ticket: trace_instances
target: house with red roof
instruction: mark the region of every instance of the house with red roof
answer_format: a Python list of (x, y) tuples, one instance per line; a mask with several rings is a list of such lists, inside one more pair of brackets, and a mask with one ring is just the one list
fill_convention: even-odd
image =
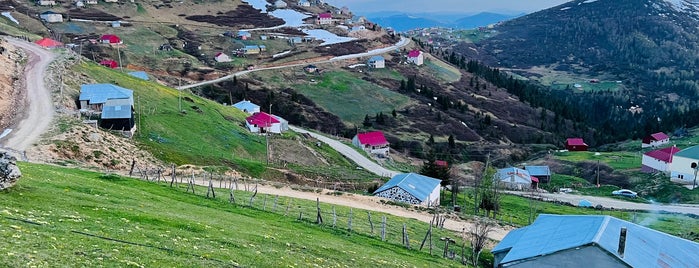
[(258, 112), (246, 118), (246, 127), (253, 133), (282, 133), (282, 126), (281, 121), (274, 116), (264, 112)]
[(327, 13), (319, 13), (317, 16), (316, 20), (316, 24), (320, 25), (324, 25), (331, 24), (333, 20), (332, 17), (332, 15), (333, 14), (325, 12)]
[(584, 141), (582, 138), (568, 138), (566, 141), (566, 149), (569, 151), (586, 151), (588, 150), (588, 146)]
[(215, 54), (214, 59), (217, 62), (230, 62), (232, 61), (230, 57), (226, 54), (222, 52), (219, 52)]
[(107, 44), (122, 44), (123, 42), (117, 35), (113, 35), (109, 34), (111, 35), (104, 35), (99, 38), (100, 42)]
[(416, 65), (422, 65), (424, 62), (424, 53), (419, 50), (412, 50), (408, 53), (407, 60), (407, 61)]
[(663, 172), (669, 172), (669, 167), (672, 162), (673, 156), (681, 150), (674, 146), (671, 147), (669, 147), (644, 153), (642, 157), (642, 164), (641, 171), (646, 173)]
[(658, 133), (654, 133), (647, 136), (642, 139), (642, 148), (654, 147), (658, 147), (663, 145), (669, 143), (670, 139), (669, 136), (662, 132), (656, 132)]
[(388, 156), (390, 147), (388, 142), (385, 137), (383, 133), (379, 131), (374, 131), (372, 132), (359, 133), (353, 137), (352, 141), (353, 145), (361, 148), (368, 153), (372, 155), (383, 156)]
[(49, 48), (49, 49), (53, 48), (62, 47), (63, 45), (63, 43), (57, 41), (47, 37), (39, 40), (35, 41), (35, 43), (45, 48)]
[(111, 60), (106, 59), (99, 62), (100, 65), (114, 69), (118, 67), (118, 63), (116, 61), (112, 60)]

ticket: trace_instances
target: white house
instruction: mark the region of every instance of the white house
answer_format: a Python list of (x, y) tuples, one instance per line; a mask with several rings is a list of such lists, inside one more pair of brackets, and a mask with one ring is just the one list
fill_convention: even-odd
[(352, 141), (353, 145), (361, 148), (368, 153), (372, 155), (383, 156), (388, 156), (390, 147), (388, 142), (382, 132), (378, 131), (372, 131), (374, 132), (359, 133), (353, 137)]
[(53, 0), (37, 0), (36, 3), (37, 5), (44, 6), (52, 6), (56, 5), (56, 2)]
[(441, 180), (414, 173), (404, 173), (400, 174), (397, 174), (373, 193), (374, 195), (392, 200), (396, 202), (409, 203), (407, 204), (430, 206), (439, 205), (440, 201), (440, 188)]
[(63, 18), (62, 14), (57, 13), (52, 11), (47, 11), (40, 14), (40, 18), (44, 21), (50, 23), (63, 22)]
[(260, 112), (260, 106), (257, 105), (247, 100), (243, 100), (239, 102), (232, 105), (234, 107), (242, 111), (251, 115)]
[(370, 68), (380, 69), (381, 68), (385, 68), (385, 61), (384, 57), (380, 56), (372, 56), (367, 62), (367, 66)]
[(316, 24), (323, 25), (331, 24), (333, 19), (332, 18), (332, 14), (330, 13), (320, 13), (319, 15), (318, 13), (316, 20)]
[(281, 133), (282, 129), (281, 122), (272, 115), (262, 112), (258, 112), (249, 117), (246, 118), (246, 127), (253, 133)]
[(494, 180), (503, 184), (510, 189), (520, 190), (524, 190), (530, 188), (534, 188), (539, 183), (538, 178), (532, 177), (527, 170), (512, 167), (507, 168), (499, 169), (494, 176)]
[(642, 141), (642, 148), (654, 147), (658, 147), (663, 145), (669, 143), (670, 139), (669, 136), (662, 132), (657, 132), (643, 138)]
[(230, 62), (232, 61), (230, 57), (226, 54), (222, 52), (217, 52), (219, 53), (215, 54), (214, 60), (216, 60), (218, 62)]
[(299, 6), (306, 7), (310, 7), (311, 5), (311, 3), (307, 0), (300, 0), (298, 3)]
[(424, 62), (424, 57), (423, 52), (422, 52), (419, 50), (411, 50), (408, 54), (407, 61), (416, 65), (422, 65)]
[(699, 145), (690, 147), (680, 151), (674, 154), (672, 158), (672, 162), (670, 163), (669, 168), (671, 180), (681, 182), (681, 183), (692, 184), (694, 180), (694, 170), (692, 167), (692, 163), (697, 163), (699, 166)]
[(644, 153), (642, 157), (642, 164), (641, 171), (649, 173), (658, 172), (665, 172), (669, 171), (669, 166), (673, 159), (674, 154), (675, 154), (681, 150), (674, 146), (669, 147)]

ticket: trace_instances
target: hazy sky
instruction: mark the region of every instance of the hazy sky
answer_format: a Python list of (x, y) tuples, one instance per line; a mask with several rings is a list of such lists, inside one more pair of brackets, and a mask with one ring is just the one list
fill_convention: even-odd
[(397, 11), (409, 13), (436, 12), (463, 13), (476, 13), (486, 11), (514, 13), (520, 13), (524, 12), (528, 13), (552, 7), (570, 1), (568, 0), (326, 0), (326, 2), (338, 7), (347, 6), (353, 11), (361, 13), (384, 11)]

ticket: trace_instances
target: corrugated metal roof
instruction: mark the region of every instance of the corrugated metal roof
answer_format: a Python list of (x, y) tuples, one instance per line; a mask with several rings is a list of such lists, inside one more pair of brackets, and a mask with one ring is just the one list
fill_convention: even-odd
[(676, 153), (675, 152), (675, 156), (679, 156), (687, 158), (695, 159), (699, 159), (699, 145), (695, 146), (693, 146), (682, 150)]
[(551, 174), (551, 172), (549, 166), (525, 166), (524, 169), (529, 172), (530, 175), (533, 176), (550, 176)]
[(142, 71), (136, 71), (132, 72), (129, 72), (128, 74), (135, 77), (139, 78), (143, 80), (149, 80), (149, 78), (146, 72)]
[(106, 103), (110, 99), (129, 99), (129, 103), (133, 106), (133, 91), (125, 88), (110, 84), (86, 84), (81, 86), (81, 93), (79, 99), (81, 101), (86, 100), (91, 104), (95, 104)]
[(421, 201), (425, 201), (436, 187), (439, 187), (441, 180), (418, 174), (414, 173), (402, 173), (394, 176), (393, 178), (383, 185), (373, 193), (374, 195), (397, 186), (406, 191), (416, 198)]
[(499, 252), (508, 250), (514, 246), (515, 245), (516, 245), (520, 238), (526, 231), (528, 227), (523, 227), (510, 231), (503, 239), (503, 240), (498, 243), (490, 252), (494, 254)]
[(132, 106), (127, 104), (128, 105), (121, 105), (107, 106), (105, 105), (102, 110), (101, 119), (120, 119), (131, 118), (132, 114), (131, 109)]
[(505, 182), (516, 183), (531, 183), (531, 177), (530, 173), (526, 170), (521, 169), (513, 167), (498, 169), (496, 173), (496, 178), (500, 180)]
[(232, 105), (234, 107), (242, 111), (246, 111), (250, 112), (255, 111), (259, 111), (260, 106), (257, 105), (247, 100), (243, 100), (239, 102)]
[[(520, 231), (512, 233), (513, 237), (509, 239), (510, 233), (503, 239), (506, 243), (502, 246), (498, 245), (495, 249), (502, 251), (511, 248), (501, 262), (502, 264), (549, 254), (585, 245), (596, 245), (621, 261), (633, 267), (696, 267), (699, 263), (699, 243), (694, 242), (657, 231), (629, 222), (609, 216), (583, 215), (553, 215), (541, 214), (534, 223)], [(624, 258), (620, 257), (617, 252), (621, 227), (627, 227), (626, 244)]]
[(385, 61), (384, 57), (380, 56), (376, 55), (378, 56), (374, 56), (370, 57), (368, 61), (370, 62), (374, 62)]

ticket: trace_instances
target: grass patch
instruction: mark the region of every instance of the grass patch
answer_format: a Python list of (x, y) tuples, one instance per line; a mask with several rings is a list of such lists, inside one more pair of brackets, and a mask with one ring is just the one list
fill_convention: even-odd
[(459, 81), (461, 78), (461, 74), (459, 70), (452, 66), (448, 65), (448, 64), (438, 60), (434, 61), (429, 59), (425, 61), (425, 66), (427, 66), (430, 71), (436, 75), (436, 77), (449, 83)]
[[(354, 267), (403, 267), (407, 266), (440, 267), (455, 265), (456, 262), (437, 257), (442, 248), (435, 247), (435, 256), (430, 256), (426, 251), (408, 250), (400, 245), (402, 224), (406, 222), (413, 248), (419, 246), (418, 240), (428, 227), (422, 222), (377, 213), (372, 215), (377, 227), (382, 216), (387, 216), (388, 230), (386, 242), (381, 241), (376, 232), (371, 236), (367, 222), (367, 211), (353, 210), (355, 229), (351, 234), (346, 231), (346, 218), (339, 220), (336, 229), (327, 224), (318, 226), (311, 221), (316, 202), (280, 198), (276, 212), (272, 212), (272, 197), (258, 196), (253, 203), (255, 208), (229, 204), (225, 193), (214, 199), (203, 198), (204, 188), (196, 188), (198, 195), (184, 192), (183, 188), (171, 188), (165, 185), (80, 170), (25, 163), (20, 163), (24, 176), (15, 187), (0, 194), (0, 248), (3, 252), (0, 265), (6, 267), (43, 266), (165, 266), (208, 267), (255, 266), (261, 267), (314, 266), (328, 267), (340, 263), (350, 263)], [(344, 217), (349, 213), (349, 208), (336, 206), (336, 213)], [(248, 200), (250, 192), (236, 192), (238, 200)], [(296, 220), (300, 207), (309, 209), (302, 220)], [(451, 234), (442, 230), (435, 230), (435, 238)], [(282, 216), (287, 203), (292, 207), (288, 217)], [(323, 203), (320, 208), (327, 213), (332, 207)], [(326, 213), (326, 222), (331, 222)]]
[(558, 152), (554, 153), (555, 159), (574, 162), (589, 161), (600, 161), (610, 166), (616, 170), (620, 170), (639, 169), (641, 165), (641, 155), (637, 152), (592, 152), (588, 151), (578, 152)]
[(333, 71), (324, 73), (316, 84), (305, 84), (295, 85), (298, 91), (312, 100), (317, 104), (332, 113), (338, 116), (345, 122), (356, 124), (362, 122), (366, 114), (372, 115), (381, 112), (389, 112), (394, 109), (398, 110), (409, 103), (409, 98), (400, 94), (355, 77), (352, 73), (344, 71)]

